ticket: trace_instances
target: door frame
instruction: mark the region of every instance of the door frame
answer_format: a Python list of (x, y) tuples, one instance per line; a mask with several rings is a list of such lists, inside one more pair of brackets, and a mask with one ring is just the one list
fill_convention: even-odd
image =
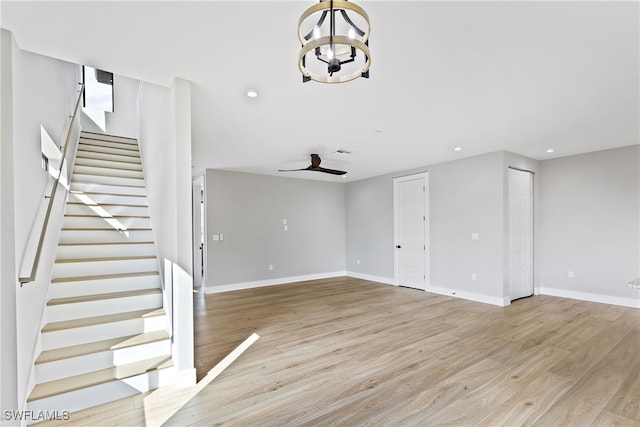
[(429, 206), (429, 176), (428, 172), (423, 172), (414, 174), (393, 178), (393, 213), (394, 235), (393, 245), (394, 259), (394, 284), (399, 287), (400, 261), (400, 255), (396, 247), (399, 243), (398, 204), (398, 186), (400, 183), (417, 179), (424, 179), (424, 212), (425, 216), (424, 225), (424, 244), (425, 248), (424, 253), (424, 291), (430, 291), (430, 267), (429, 258), (430, 254), (429, 239), (429, 225), (430, 221)]
[[(192, 216), (193, 220), (192, 235), (193, 256), (192, 260), (193, 272), (193, 278), (194, 286), (202, 286), (204, 290), (206, 282), (206, 253), (207, 249), (206, 240), (206, 206), (205, 175), (199, 175), (192, 180)], [(199, 246), (200, 232), (205, 236), (201, 251)], [(201, 207), (204, 206), (204, 216), (201, 216)], [(202, 268), (202, 275), (199, 274)], [(202, 229), (200, 224), (203, 224)]]

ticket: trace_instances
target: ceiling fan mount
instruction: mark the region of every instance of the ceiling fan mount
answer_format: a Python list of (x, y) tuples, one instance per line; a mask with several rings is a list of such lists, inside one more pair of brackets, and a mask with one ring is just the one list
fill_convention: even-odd
[(344, 175), (348, 172), (339, 170), (325, 168), (320, 166), (321, 160), (320, 156), (317, 154), (311, 154), (311, 164), (307, 168), (290, 170), (279, 170), (280, 172), (303, 171), (310, 171), (321, 172), (330, 174), (335, 175)]

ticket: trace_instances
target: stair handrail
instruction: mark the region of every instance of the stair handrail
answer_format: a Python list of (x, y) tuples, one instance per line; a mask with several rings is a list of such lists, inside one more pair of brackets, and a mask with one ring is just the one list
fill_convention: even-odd
[(85, 87), (84, 83), (80, 83), (80, 88), (78, 97), (76, 102), (68, 129), (63, 149), (58, 175), (53, 184), (51, 192), (48, 198), (49, 200), (42, 227), (32, 266), (28, 277), (18, 277), (21, 287), (26, 283), (33, 282), (36, 277), (42, 250), (50, 216), (60, 180), (64, 169), (69, 163), (66, 158), (69, 145), (73, 131), (73, 128), (78, 115), (80, 103), (83, 97)]

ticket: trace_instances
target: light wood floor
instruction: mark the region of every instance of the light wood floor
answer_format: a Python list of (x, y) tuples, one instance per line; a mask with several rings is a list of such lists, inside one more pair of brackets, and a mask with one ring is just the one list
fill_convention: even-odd
[[(514, 426), (518, 425), (597, 426), (640, 426), (640, 310), (538, 295), (518, 301), (504, 308), (349, 278), (339, 278), (195, 297), (196, 362), (199, 378), (254, 331), (262, 337), (215, 380), (191, 399), (164, 424), (170, 426), (223, 424), (261, 426), (303, 425), (344, 426), (373, 425), (423, 426), (450, 425)], [(141, 397), (127, 399), (71, 415), (70, 425), (149, 425), (150, 406)], [(167, 392), (155, 408), (165, 408), (184, 391)]]

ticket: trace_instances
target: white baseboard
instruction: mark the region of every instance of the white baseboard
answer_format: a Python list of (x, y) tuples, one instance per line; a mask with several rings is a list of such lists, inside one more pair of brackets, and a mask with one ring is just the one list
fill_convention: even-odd
[(459, 298), (503, 307), (510, 305), (510, 297), (493, 297), (477, 293), (433, 286), (430, 286), (427, 292)]
[(372, 275), (356, 272), (351, 271), (347, 271), (346, 274), (347, 276), (365, 280), (377, 282), (390, 285), (396, 286), (394, 278), (389, 278), (385, 277)]
[(205, 288), (205, 293), (208, 294), (218, 293), (255, 288), (285, 284), (303, 281), (324, 279), (329, 278), (345, 276), (347, 275), (345, 271), (341, 271), (337, 272), (333, 272), (285, 277), (256, 281), (214, 286), (208, 284)]
[(539, 293), (539, 294), (587, 301), (615, 305), (636, 308), (640, 308), (640, 298), (632, 298), (618, 297), (600, 294), (552, 288), (541, 287), (536, 289)]

